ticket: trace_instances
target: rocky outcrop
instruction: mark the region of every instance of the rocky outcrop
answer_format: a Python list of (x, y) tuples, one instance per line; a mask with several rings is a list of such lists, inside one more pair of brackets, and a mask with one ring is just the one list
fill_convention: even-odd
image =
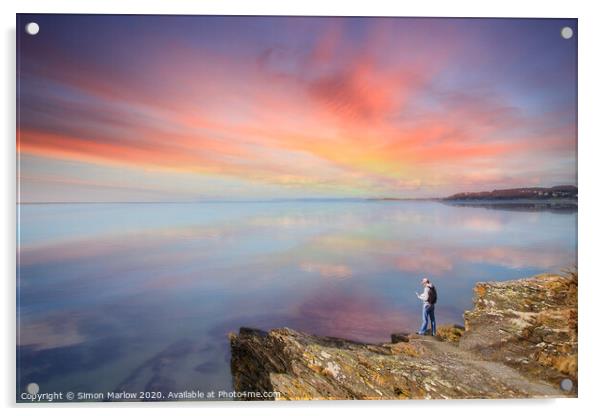
[[(551, 274), (528, 279), (498, 283), (479, 283), (475, 289), (475, 309), (465, 314), (466, 328), (450, 326), (441, 331), (445, 338), (411, 335), (402, 333), (392, 334), (392, 343), (368, 344), (337, 338), (309, 335), (287, 328), (274, 329), (268, 332), (242, 327), (238, 334), (230, 334), (232, 358), (231, 364), (234, 386), (240, 397), (251, 399), (397, 399), (571, 397), (576, 395), (576, 279)], [(568, 378), (574, 382), (573, 387), (566, 391), (559, 388), (560, 381)], [(264, 392), (277, 392), (276, 397)]]
[(562, 276), (546, 274), (527, 279), (504, 282), (478, 283), (475, 288), (475, 308), (464, 315), (466, 331), (459, 341), (460, 348), (477, 353), (481, 358), (503, 362), (535, 378), (543, 379), (557, 385), (567, 377), (576, 383), (577, 378), (577, 274), (569, 274)]

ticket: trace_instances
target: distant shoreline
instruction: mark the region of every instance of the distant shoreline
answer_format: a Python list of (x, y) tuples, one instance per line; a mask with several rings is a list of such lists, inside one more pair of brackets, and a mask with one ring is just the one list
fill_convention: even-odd
[(568, 199), (442, 199), (438, 201), (452, 205), (471, 205), (494, 204), (500, 205), (509, 204), (528, 204), (547, 205), (554, 204), (578, 205), (578, 201), (575, 199), (566, 198)]
[(518, 188), (502, 189), (498, 189), (491, 191), (467, 192), (458, 193), (445, 198), (445, 200), (454, 201), (462, 201), (466, 200), (473, 201), (495, 201), (500, 200), (504, 201), (519, 200), (539, 200), (543, 201), (556, 200), (578, 200), (578, 190), (577, 186), (571, 185), (560, 185), (546, 188), (542, 187)]
[(407, 198), (386, 196), (378, 197), (328, 197), (253, 199), (204, 199), (188, 201), (25, 201), (17, 201), (17, 205), (104, 204), (176, 204), (231, 203), (289, 203), (293, 202), (310, 203), (340, 202), (344, 203), (357, 202), (393, 202), (414, 201), (451, 202), (459, 204), (534, 204), (545, 205), (562, 203), (577, 205), (577, 187), (572, 185), (561, 185), (549, 188), (543, 188), (539, 187), (506, 189), (490, 191), (460, 193), (445, 197), (421, 197)]
[(16, 205), (108, 205), (112, 204), (133, 205), (151, 205), (164, 204), (168, 205), (181, 204), (191, 204), (248, 203), (348, 203), (375, 202), (438, 202), (453, 205), (482, 205), (527, 204), (548, 205), (553, 204), (578, 205), (577, 199), (566, 198), (536, 199), (464, 199), (432, 198), (400, 198), (385, 197), (381, 198), (315, 199), (302, 199), (248, 200), (215, 200), (193, 201), (56, 201), (44, 202), (40, 201), (30, 202), (16, 202)]

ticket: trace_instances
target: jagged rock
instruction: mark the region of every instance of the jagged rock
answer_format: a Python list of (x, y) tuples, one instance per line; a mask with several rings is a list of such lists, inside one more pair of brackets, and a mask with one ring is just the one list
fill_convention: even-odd
[(503, 362), (516, 368), (522, 372), (558, 385), (563, 379), (569, 378), (576, 387), (577, 379), (577, 275), (565, 276), (546, 274), (527, 279), (504, 282), (478, 283), (475, 288), (475, 308), (464, 313), (466, 332), (459, 342), (460, 348), (474, 352), (484, 359)]
[(409, 335), (408, 333), (400, 332), (401, 333), (397, 333), (391, 334), (391, 341), (392, 343), (405, 342), (409, 342)]
[[(573, 289), (562, 276), (548, 276), (510, 282), (478, 284), (476, 288), (475, 310), (466, 314), (466, 331), (463, 335), (460, 327), (459, 343), (442, 341), (438, 337), (392, 334), (399, 342), (379, 344), (367, 344), (337, 338), (308, 335), (288, 328), (275, 329), (268, 332), (241, 327), (239, 334), (230, 334), (232, 358), (231, 365), (234, 385), (236, 392), (278, 392), (276, 399), (379, 399), (468, 398), (573, 397), (576, 391), (565, 392), (560, 389), (555, 377), (542, 376), (543, 372), (525, 371), (524, 365), (507, 362), (507, 358), (517, 359), (524, 353), (524, 357), (537, 362), (539, 366), (570, 376), (571, 372), (563, 373), (555, 363), (562, 362), (564, 348), (568, 345), (572, 348), (570, 319), (563, 327), (559, 319), (560, 310), (568, 309), (574, 304), (559, 292), (563, 289)], [(528, 328), (529, 339), (541, 339), (542, 346), (533, 351), (522, 345), (522, 338), (500, 338), (499, 331), (512, 326), (515, 335)], [(496, 353), (496, 342), (501, 342), (502, 353)], [(262, 399), (249, 395), (247, 399)], [(535, 358), (527, 358), (535, 351)], [(531, 316), (524, 313), (535, 313), (537, 317)], [(511, 314), (514, 304), (518, 308)], [(515, 341), (518, 349), (512, 350)]]
[(460, 325), (454, 324), (452, 325), (441, 325), (437, 327), (437, 337), (442, 340), (453, 343), (458, 344), (461, 337), (465, 333), (465, 328)]

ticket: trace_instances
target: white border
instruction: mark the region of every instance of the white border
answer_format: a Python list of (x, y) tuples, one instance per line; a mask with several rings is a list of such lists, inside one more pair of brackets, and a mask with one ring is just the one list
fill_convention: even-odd
[(3, 108), (0, 115), (4, 129), (2, 180), (0, 184), (4, 198), (2, 213), (4, 235), (1, 252), (4, 269), (4, 335), (2, 345), (3, 370), (0, 379), (0, 393), (4, 407), (10, 407), (9, 411), (32, 410), (31, 406), (15, 406), (15, 94), (15, 13), (109, 13), (132, 14), (265, 14), (399, 16), (486, 17), (560, 17), (579, 18), (579, 206), (579, 267), (581, 281), (579, 295), (579, 321), (581, 329), (579, 340), (579, 399), (478, 401), (388, 402), (383, 403), (359, 402), (281, 403), (180, 403), (146, 404), (44, 405), (35, 407), (54, 414), (86, 411), (92, 413), (105, 412), (163, 413), (176, 410), (195, 414), (199, 412), (261, 414), (284, 411), (292, 414), (345, 412), (354, 415), (362, 415), (375, 410), (384, 414), (395, 412), (443, 412), (448, 413), (505, 415), (509, 412), (522, 411), (563, 415), (580, 413), (595, 405), (601, 357), (596, 353), (600, 345), (600, 333), (595, 306), (601, 294), (602, 267), (596, 260), (601, 221), (598, 211), (602, 189), (599, 168), (601, 130), (598, 98), (602, 96), (600, 78), (602, 63), (599, 44), (602, 39), (602, 16), (597, 10), (595, 1), (532, 1), (518, 0), (478, 1), (474, 0), (434, 1), (344, 1), (308, 0), (303, 1), (231, 0), (211, 1), (193, 0), (23, 0), (10, 2), (5, 0), (1, 3), (3, 28), (2, 57)]

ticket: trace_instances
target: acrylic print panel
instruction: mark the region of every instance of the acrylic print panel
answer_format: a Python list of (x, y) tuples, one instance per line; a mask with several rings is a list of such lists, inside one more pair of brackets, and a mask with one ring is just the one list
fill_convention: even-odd
[(577, 397), (577, 287), (576, 68), (578, 27), (576, 19), (508, 19), (82, 15), (21, 14), (17, 16), (17, 154), (18, 161), (17, 402), (189, 400), (424, 399)]

